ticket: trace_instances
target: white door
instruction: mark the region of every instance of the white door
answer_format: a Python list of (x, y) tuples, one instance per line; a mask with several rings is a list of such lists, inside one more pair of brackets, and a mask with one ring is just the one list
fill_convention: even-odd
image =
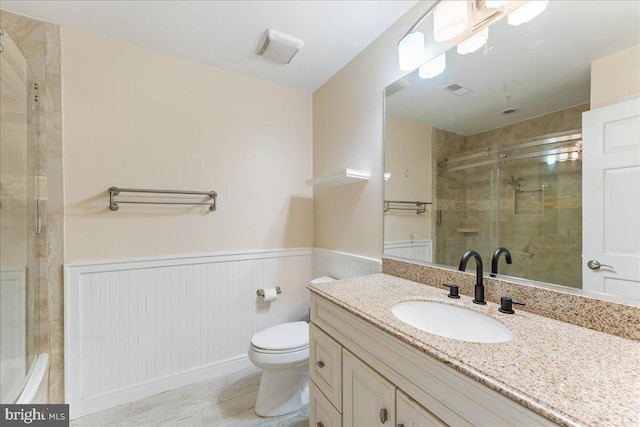
[(636, 97), (617, 104), (583, 113), (583, 289), (622, 296), (640, 301), (640, 98)]

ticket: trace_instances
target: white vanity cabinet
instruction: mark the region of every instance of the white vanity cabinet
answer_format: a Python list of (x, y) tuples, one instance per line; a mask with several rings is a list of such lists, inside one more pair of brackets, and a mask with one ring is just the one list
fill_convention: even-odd
[(372, 427), (376, 426), (383, 427), (396, 425), (405, 427), (434, 426), (447, 426), (390, 382), (326, 334), (312, 323), (310, 330), (310, 427), (356, 427), (361, 426)]
[(380, 375), (348, 351), (343, 349), (343, 427), (349, 427), (368, 426), (373, 427), (393, 425), (395, 420), (395, 386)]
[(310, 370), (310, 427), (333, 427), (342, 425), (346, 427), (395, 426), (413, 427), (422, 426), (508, 426), (512, 425), (541, 426), (555, 425), (552, 421), (542, 416), (461, 373), (396, 337), (312, 292), (311, 297)]

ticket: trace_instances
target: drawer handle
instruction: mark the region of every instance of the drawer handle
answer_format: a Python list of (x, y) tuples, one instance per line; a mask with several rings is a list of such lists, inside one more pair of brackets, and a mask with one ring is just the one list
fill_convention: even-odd
[(388, 415), (387, 410), (383, 408), (383, 409), (380, 410), (380, 422), (383, 424), (387, 421), (388, 417)]
[(317, 361), (316, 365), (320, 368), (323, 368), (325, 365), (323, 361)]
[(317, 422), (316, 425), (318, 427), (324, 427), (324, 424), (320, 421), (321, 422)]
[(401, 423), (396, 426), (398, 427), (405, 427), (404, 424)]

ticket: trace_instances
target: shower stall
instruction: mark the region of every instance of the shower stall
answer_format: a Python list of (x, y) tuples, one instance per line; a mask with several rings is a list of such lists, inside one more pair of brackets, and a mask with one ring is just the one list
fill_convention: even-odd
[[(552, 125), (541, 131), (516, 125), (468, 136), (460, 135), (434, 128), (435, 188), (435, 263), (447, 265), (457, 265), (463, 252), (472, 249), (478, 251), (485, 261), (485, 270), (489, 270), (491, 256), (496, 248), (502, 246), (509, 249), (513, 258), (513, 265), (501, 263), (500, 274), (581, 288), (582, 217), (581, 204), (581, 123), (574, 122), (571, 129), (558, 132), (546, 132)], [(588, 107), (578, 108), (578, 113)], [(526, 133), (534, 136), (523, 138)]]
[(0, 403), (7, 404), (21, 402), (26, 385), (36, 369), (39, 350), (38, 296), (40, 251), (45, 250), (41, 247), (39, 210), (41, 199), (40, 188), (44, 184), (40, 176), (38, 140), (38, 86), (25, 58), (6, 30), (0, 29), (0, 224)]

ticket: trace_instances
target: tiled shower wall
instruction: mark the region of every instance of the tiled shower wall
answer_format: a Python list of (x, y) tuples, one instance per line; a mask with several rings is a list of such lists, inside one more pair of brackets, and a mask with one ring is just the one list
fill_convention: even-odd
[(39, 112), (40, 130), (38, 140), (39, 170), (41, 186), (41, 196), (45, 201), (47, 216), (43, 224), (38, 253), (40, 276), (38, 301), (39, 309), (39, 352), (50, 354), (49, 385), (49, 402), (54, 403), (64, 403), (63, 366), (63, 283), (62, 279), (63, 245), (62, 149), (60, 31), (58, 26), (0, 10), (0, 24), (11, 36), (25, 57), (39, 85)]
[[(506, 246), (513, 255), (513, 265), (501, 263), (500, 272), (507, 275), (578, 287), (581, 283), (581, 161), (569, 161), (547, 165), (542, 157), (500, 164), (499, 176), (494, 170), (496, 166), (481, 166), (454, 172), (437, 173), (437, 162), (445, 158), (480, 152), (489, 147), (495, 148), (518, 144), (524, 140), (544, 135), (581, 128), (582, 113), (589, 110), (588, 103), (511, 125), (468, 136), (459, 135), (438, 129), (433, 130), (433, 164), (436, 200), (435, 262), (455, 266), (466, 249), (475, 249), (487, 260), (498, 245)], [(496, 197), (499, 191), (499, 206), (491, 206)], [(497, 213), (500, 220), (492, 224), (491, 217)], [(527, 149), (532, 151), (547, 150), (541, 147)], [(490, 188), (494, 179), (494, 191)], [(487, 261), (484, 270), (490, 268)]]

